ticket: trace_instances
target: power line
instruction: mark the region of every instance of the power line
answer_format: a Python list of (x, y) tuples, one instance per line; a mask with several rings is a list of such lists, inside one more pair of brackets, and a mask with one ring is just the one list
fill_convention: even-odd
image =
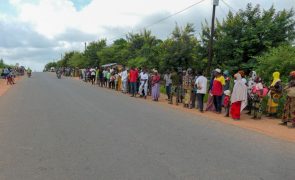
[[(136, 31), (140, 30), (141, 29), (146, 29), (151, 27), (164, 21), (183, 12), (203, 2), (207, 0), (201, 0), (197, 2), (177, 12), (170, 15), (152, 23), (142, 28), (137, 29)], [(122, 36), (122, 35), (111, 39), (111, 41), (112, 41)]]
[(224, 0), (221, 0), (227, 7), (235, 13), (237, 12), (235, 9)]
[(146, 28), (148, 28), (164, 21), (183, 12), (201, 3), (205, 1), (206, 0), (202, 0), (200, 1), (195, 3), (185, 8), (184, 9), (177, 12), (168, 16), (157, 21), (145, 27)]

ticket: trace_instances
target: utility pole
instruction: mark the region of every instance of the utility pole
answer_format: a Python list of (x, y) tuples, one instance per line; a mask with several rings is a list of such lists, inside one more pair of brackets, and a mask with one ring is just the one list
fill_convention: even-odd
[(210, 75), (211, 65), (212, 65), (213, 53), (213, 42), (214, 34), (215, 28), (214, 30), (215, 20), (215, 14), (216, 6), (220, 5), (219, 4), (219, 0), (213, 0), (213, 10), (212, 15), (211, 30), (209, 42), (208, 58), (207, 75)]
[(85, 41), (84, 53), (86, 51), (87, 43)]

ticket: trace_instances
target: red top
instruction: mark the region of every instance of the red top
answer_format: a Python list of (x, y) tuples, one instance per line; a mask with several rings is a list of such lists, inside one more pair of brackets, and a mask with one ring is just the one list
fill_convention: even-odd
[(132, 83), (137, 82), (138, 76), (138, 71), (136, 70), (132, 70), (131, 68), (130, 73), (130, 82)]
[(225, 96), (224, 101), (224, 103), (223, 103), (225, 107), (229, 107), (230, 101), (230, 96)]
[(160, 75), (154, 75), (152, 78), (152, 85), (156, 84), (156, 83), (160, 82)]
[(215, 96), (222, 96), (223, 94), (223, 85), (225, 84), (225, 80), (223, 76), (219, 77), (214, 79), (211, 93)]

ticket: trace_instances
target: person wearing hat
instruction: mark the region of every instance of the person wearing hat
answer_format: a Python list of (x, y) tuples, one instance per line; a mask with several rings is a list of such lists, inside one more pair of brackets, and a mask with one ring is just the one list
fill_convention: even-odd
[(225, 84), (225, 79), (223, 75), (222, 74), (220, 69), (215, 69), (215, 77), (213, 83), (211, 92), (213, 96), (213, 100), (215, 108), (217, 113), (220, 114), (222, 109), (222, 103), (223, 87)]
[(285, 90), (287, 93), (287, 99), (285, 103), (283, 114), (282, 125), (287, 125), (288, 122), (290, 122), (292, 123), (292, 127), (295, 127), (295, 71), (291, 71), (289, 80), (290, 78), (288, 85), (285, 89)]

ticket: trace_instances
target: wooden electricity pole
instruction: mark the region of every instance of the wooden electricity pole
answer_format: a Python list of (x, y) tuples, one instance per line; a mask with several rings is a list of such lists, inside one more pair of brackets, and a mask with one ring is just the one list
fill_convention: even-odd
[(210, 75), (211, 68), (212, 64), (213, 54), (213, 44), (214, 34), (215, 28), (214, 30), (215, 20), (215, 14), (216, 6), (218, 6), (219, 2), (219, 0), (213, 0), (213, 10), (212, 14), (211, 29), (210, 37), (209, 41), (208, 54), (208, 62), (207, 71), (207, 75)]

